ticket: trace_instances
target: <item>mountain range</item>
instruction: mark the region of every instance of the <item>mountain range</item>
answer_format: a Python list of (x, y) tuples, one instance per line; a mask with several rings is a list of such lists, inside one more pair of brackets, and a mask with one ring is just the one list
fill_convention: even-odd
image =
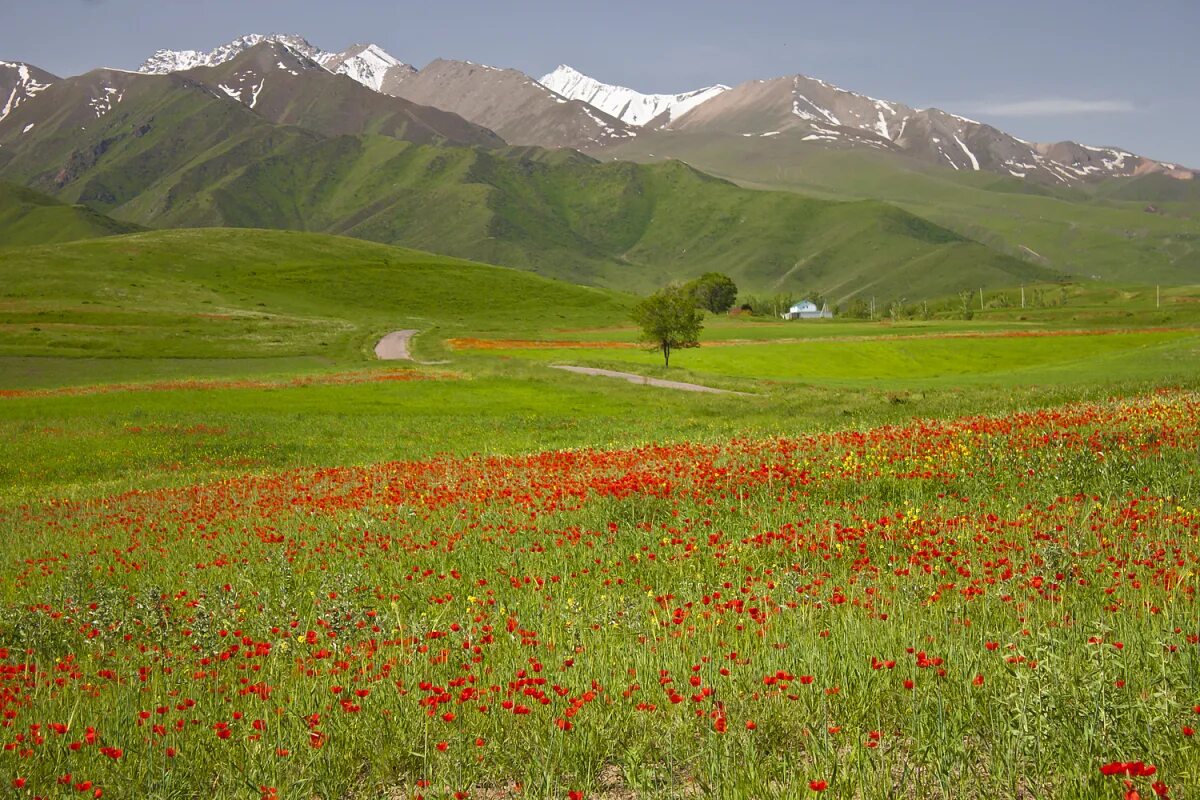
[[(563, 64), (537, 81), (515, 70), (439, 59), (419, 71), (373, 45), (357, 45), (341, 53), (323, 52), (300, 37), (250, 35), (208, 52), (158, 50), (140, 69), (149, 73), (175, 72), (223, 63), (262, 42), (274, 42), (338, 74), (343, 74), (377, 91), (453, 111), (466, 119), (492, 129), (513, 144), (601, 150), (614, 142), (633, 138), (639, 128), (658, 131), (733, 133), (748, 137), (801, 136), (803, 141), (830, 148), (871, 148), (894, 151), (957, 170), (988, 171), (1046, 183), (1067, 185), (1104, 178), (1160, 172), (1184, 180), (1195, 176), (1195, 171), (1112, 147), (1095, 147), (1072, 142), (1030, 143), (985, 124), (937, 109), (915, 109), (902, 103), (871, 98), (804, 75), (751, 81), (732, 87), (720, 85), (674, 94), (645, 94), (623, 87), (605, 84)], [(564, 133), (581, 113), (597, 124), (589, 138)], [(515, 120), (551, 113), (556, 123), (512, 129)], [(571, 115), (554, 107), (562, 105), (570, 107)]]
[(870, 98), (803, 75), (654, 96), (600, 83), (564, 65), (537, 80), (515, 70), (441, 58), (418, 70), (370, 43), (328, 53), (297, 36), (251, 35), (208, 52), (159, 50), (137, 72), (103, 69), (63, 80), (29, 65), (0, 63), (0, 177), (113, 217), (119, 226), (258, 226), (341, 233), (536, 270), (556, 277), (638, 291), (709, 268), (727, 272), (754, 291), (819, 290), (836, 299), (872, 294), (930, 294), (970, 286), (1075, 275), (1110, 279), (1193, 279), (1199, 259), (1194, 171), (1113, 148), (1034, 144), (958, 115)]

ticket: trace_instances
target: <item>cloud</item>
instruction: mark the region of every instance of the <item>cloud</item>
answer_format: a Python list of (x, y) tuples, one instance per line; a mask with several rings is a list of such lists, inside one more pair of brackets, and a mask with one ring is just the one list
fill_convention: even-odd
[(989, 103), (975, 106), (972, 111), (976, 113), (1015, 117), (1041, 117), (1106, 113), (1131, 113), (1137, 110), (1133, 104), (1127, 101), (1114, 99), (1102, 100), (1091, 100), (1064, 98), (1043, 98), (1009, 102)]

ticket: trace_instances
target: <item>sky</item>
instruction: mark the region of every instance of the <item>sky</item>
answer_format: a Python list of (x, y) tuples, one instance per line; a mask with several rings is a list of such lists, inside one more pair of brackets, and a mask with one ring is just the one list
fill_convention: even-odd
[(709, 85), (803, 73), (854, 91), (919, 107), (933, 106), (992, 124), (1023, 139), (1119, 146), (1150, 157), (1200, 168), (1200, 0), (1146, 0), (1140, 4), (1107, 0), (821, 0), (639, 0), (610, 0), (506, 3), (495, 0), (189, 0), (0, 0), (0, 60), (29, 62), (58, 75), (73, 75), (101, 66), (134, 69), (157, 48), (207, 50), (247, 33), (298, 33), (322, 49), (338, 51), (354, 43), (374, 42), (398, 58), (419, 67), (440, 56), (520, 69), (536, 78), (564, 62), (599, 80), (650, 92), (678, 92)]

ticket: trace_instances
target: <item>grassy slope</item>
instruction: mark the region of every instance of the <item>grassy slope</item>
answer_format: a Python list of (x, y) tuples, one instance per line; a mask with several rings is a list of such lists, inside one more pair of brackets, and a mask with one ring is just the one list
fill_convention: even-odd
[[(298, 128), (272, 125), (241, 104), (220, 99), (203, 87), (176, 76), (148, 76), (99, 71), (49, 87), (36, 104), (24, 104), (6, 119), (0, 133), (0, 176), (74, 203), (85, 203), (107, 214), (137, 196), (152, 211), (139, 221), (118, 213), (123, 220), (146, 223), (213, 180), (234, 172), (256, 159), (292, 150), (319, 137)], [(92, 98), (107, 96), (104, 88), (111, 85), (121, 92), (122, 100), (101, 116), (91, 112)]]
[[(1098, 188), (1099, 198), (1081, 191), (1048, 189), (992, 174), (955, 172), (880, 154), (826, 150), (783, 135), (765, 139), (728, 136), (672, 134), (668, 137), (647, 137), (606, 150), (602, 156), (654, 161), (666, 157), (683, 159), (696, 167), (755, 188), (786, 190), (839, 199), (873, 199), (886, 201), (1012, 255), (1046, 265), (1064, 273), (1119, 282), (1191, 283), (1200, 271), (1200, 207), (1178, 202), (1159, 214), (1145, 213), (1145, 199), (1163, 194), (1159, 176)], [(1187, 182), (1173, 181), (1167, 188), (1188, 197), (1195, 196)]]
[(928, 296), (963, 287), (1008, 285), (1051, 277), (1049, 271), (1000, 254), (886, 204), (871, 202), (843, 204), (779, 193), (746, 191), (681, 165), (596, 164), (583, 159), (512, 150), (502, 153), (414, 145), (378, 137), (341, 137), (320, 142), (297, 153), (266, 159), (197, 193), (165, 214), (156, 214), (152, 203), (137, 197), (120, 210), (124, 216), (163, 225), (220, 224), (327, 231), (525, 268), (570, 281), (641, 291), (712, 269), (728, 273), (745, 289), (755, 291), (822, 290), (839, 299), (859, 294)]
[(140, 226), (111, 219), (85, 206), (69, 205), (43, 194), (10, 183), (0, 182), (0, 247), (18, 247), (36, 244), (50, 244), (138, 231)]
[(359, 360), (383, 331), (408, 327), (475, 334), (514, 329), (534, 332), (551, 327), (595, 325), (622, 316), (630, 300), (614, 293), (547, 280), (531, 274), (340, 237), (282, 232), (203, 229), (155, 232), (48, 247), (10, 250), (0, 254), (0, 298), (4, 332), (0, 352), (8, 356), (43, 356), (212, 359), (320, 357), (331, 360)]
[(1200, 184), (1199, 180), (1177, 180), (1162, 174), (1148, 174), (1124, 180), (1108, 180), (1096, 187), (1096, 194), (1103, 197), (1139, 202), (1160, 203), (1193, 203), (1192, 211), (1200, 211)]

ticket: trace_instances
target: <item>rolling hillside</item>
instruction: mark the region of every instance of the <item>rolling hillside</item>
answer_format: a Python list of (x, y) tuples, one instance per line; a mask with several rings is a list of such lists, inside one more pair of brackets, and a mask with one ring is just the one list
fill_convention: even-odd
[[(1132, 178), (1117, 178), (1085, 188), (1048, 187), (990, 173), (945, 170), (893, 153), (815, 148), (798, 136), (745, 137), (740, 135), (674, 133), (668, 137), (649, 132), (626, 144), (606, 149), (601, 156), (655, 163), (671, 157), (750, 188), (793, 191), (804, 195), (844, 200), (870, 199), (890, 203), (1006, 254), (1065, 273), (1108, 281), (1136, 283), (1150, 280), (1173, 284), (1194, 283), (1200, 275), (1200, 205), (1195, 202), (1197, 182), (1153, 174)], [(1147, 203), (1157, 203), (1163, 207), (1147, 210)]]
[(334, 236), (272, 231), (199, 229), (151, 232), (51, 246), (0, 250), (0, 324), (6, 332), (0, 345), (0, 358), (34, 356), (262, 359), (321, 357), (332, 361), (361, 360), (381, 333), (400, 328), (436, 329), (450, 335), (475, 335), (516, 330), (532, 334), (551, 328), (597, 326), (625, 319), (632, 297), (545, 279), (529, 273)]
[(141, 231), (140, 226), (117, 221), (82, 205), (68, 205), (48, 196), (10, 183), (0, 182), (0, 248), (17, 247), (39, 244), (50, 244)]
[(523, 268), (574, 282), (644, 293), (673, 279), (688, 279), (710, 269), (726, 272), (747, 291), (819, 291), (838, 301), (857, 296), (933, 296), (961, 288), (1055, 279), (1057, 273), (994, 251), (896, 208), (878, 202), (841, 203), (742, 189), (675, 162), (649, 166), (626, 163), (598, 164), (581, 156), (535, 150), (484, 151), (472, 149), (417, 146), (380, 137), (340, 137), (261, 161), (173, 203), (169, 214), (155, 214), (155, 205), (136, 198), (122, 209), (123, 216), (159, 226), (245, 226), (320, 231), (409, 246)]

